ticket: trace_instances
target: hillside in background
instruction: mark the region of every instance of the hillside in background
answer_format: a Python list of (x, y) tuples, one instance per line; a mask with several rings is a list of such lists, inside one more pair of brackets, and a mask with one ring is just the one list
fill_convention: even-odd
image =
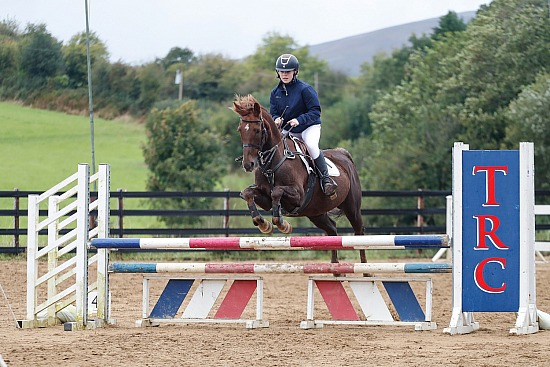
[[(309, 46), (310, 54), (328, 62), (331, 68), (335, 70), (341, 71), (351, 76), (356, 76), (360, 74), (360, 66), (366, 62), (371, 62), (376, 54), (383, 53), (390, 54), (394, 49), (398, 49), (409, 44), (408, 39), (414, 34), (419, 37), (424, 34), (428, 35), (432, 33), (434, 28), (438, 26), (439, 22), (439, 17), (426, 20), (400, 25), (345, 38), (315, 45)], [(471, 11), (457, 14), (467, 23), (475, 16), (476, 11)]]
[[(26, 107), (14, 103), (0, 102), (0, 156), (4, 158), (0, 163), (0, 168), (4, 174), (0, 175), (0, 190), (46, 190), (76, 172), (80, 163), (91, 163), (91, 153), (90, 124), (86, 117)], [(113, 191), (119, 189), (139, 191), (144, 190), (148, 173), (148, 169), (143, 160), (142, 145), (145, 141), (145, 125), (125, 120), (105, 120), (97, 117), (94, 124), (95, 154), (97, 164), (106, 163), (111, 164), (111, 187)]]

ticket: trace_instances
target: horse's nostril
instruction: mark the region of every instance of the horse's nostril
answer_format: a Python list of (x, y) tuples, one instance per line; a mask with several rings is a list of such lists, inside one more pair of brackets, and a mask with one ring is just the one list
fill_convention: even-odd
[(251, 162), (243, 162), (243, 169), (248, 172), (252, 171), (254, 167), (254, 161), (249, 161)]

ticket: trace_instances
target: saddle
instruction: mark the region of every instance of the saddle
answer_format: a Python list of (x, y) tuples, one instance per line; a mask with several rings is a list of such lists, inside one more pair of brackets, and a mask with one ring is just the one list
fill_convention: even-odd
[[(313, 160), (305, 142), (297, 137), (295, 136), (289, 135), (286, 137), (293, 141), (296, 151), (301, 159), (308, 173), (312, 173), (316, 174), (315, 165), (314, 160)], [(325, 156), (325, 160), (327, 163), (328, 171), (329, 175), (335, 177), (340, 176), (340, 172), (335, 164), (329, 158)], [(285, 155), (287, 151), (291, 154), (293, 154), (288, 147), (285, 139)]]
[[(297, 154), (303, 163), (308, 174), (308, 178), (303, 199), (301, 205), (288, 212), (283, 209), (284, 215), (289, 216), (298, 216), (309, 204), (312, 198), (316, 182), (317, 172), (314, 167), (315, 167), (314, 161), (312, 158), (304, 141), (292, 135), (287, 135), (284, 140), (285, 150), (285, 156), (289, 159), (294, 159)], [(325, 157), (327, 164), (329, 175), (334, 176), (339, 176), (340, 172), (334, 163), (330, 159)], [(293, 142), (296, 152), (296, 154), (290, 150), (287, 141), (288, 138)]]

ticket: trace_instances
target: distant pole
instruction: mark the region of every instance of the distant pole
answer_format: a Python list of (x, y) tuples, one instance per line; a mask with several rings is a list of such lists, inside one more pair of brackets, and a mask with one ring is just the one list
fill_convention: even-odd
[(180, 102), (181, 101), (183, 96), (183, 83), (180, 79), (179, 90), (178, 98)]
[(179, 89), (178, 100), (180, 101), (182, 100), (183, 92), (183, 80), (182, 73), (180, 69), (177, 69), (176, 74), (175, 80), (175, 84), (179, 84)]
[[(91, 143), (92, 167), (92, 174), (96, 174), (95, 153), (94, 130), (93, 110), (92, 87), (91, 64), (90, 46), (89, 27), (88, 2), (88, 0), (85, 0), (86, 27), (86, 38), (87, 60), (88, 87), (89, 101), (90, 129)], [(96, 189), (96, 183), (94, 180), (94, 192)]]

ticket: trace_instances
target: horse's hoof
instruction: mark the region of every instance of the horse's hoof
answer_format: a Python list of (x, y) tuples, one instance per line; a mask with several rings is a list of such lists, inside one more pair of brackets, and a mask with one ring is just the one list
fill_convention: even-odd
[(261, 233), (262, 232), (264, 234), (271, 234), (273, 231), (273, 227), (272, 223), (269, 222), (264, 220), (263, 224), (260, 224), (258, 227)]
[(291, 224), (289, 222), (285, 221), (283, 221), (282, 225), (278, 227), (281, 233), (282, 232), (284, 234), (288, 234), (292, 233), (293, 228)]

